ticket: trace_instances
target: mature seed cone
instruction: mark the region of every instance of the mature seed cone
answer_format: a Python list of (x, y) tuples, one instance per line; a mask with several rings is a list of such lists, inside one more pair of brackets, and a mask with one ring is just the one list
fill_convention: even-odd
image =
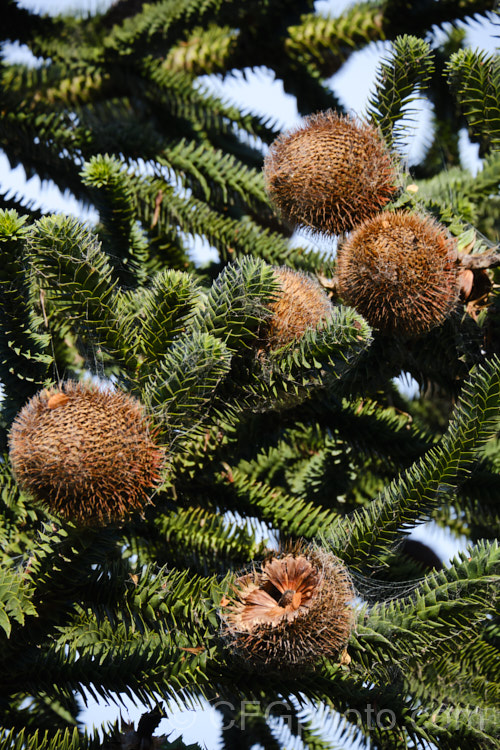
[(16, 479), (22, 488), (47, 505), (50, 510), (67, 518), (88, 524), (121, 518), (136, 510), (142, 509), (148, 501), (150, 491), (159, 479), (159, 472), (164, 460), (163, 450), (155, 445), (152, 432), (142, 406), (137, 400), (122, 392), (101, 389), (85, 384), (68, 381), (62, 385), (60, 391), (41, 391), (26, 404), (14, 420), (9, 437), (11, 462)]
[(340, 234), (378, 212), (389, 201), (396, 190), (397, 172), (391, 155), (376, 128), (328, 110), (308, 117), (298, 129), (279, 136), (271, 146), (264, 164), (264, 175), (267, 192), (280, 215), (294, 226), (307, 227), (329, 234)]
[(265, 342), (266, 348), (275, 349), (292, 342), (301, 337), (307, 329), (316, 327), (328, 318), (334, 308), (318, 282), (303, 273), (284, 267), (278, 267), (274, 272), (280, 287), (275, 300), (268, 307), (271, 313), (266, 325), (263, 338)]
[(339, 291), (344, 301), (357, 309), (371, 325), (385, 333), (413, 337), (426, 332), (443, 322), (458, 303), (460, 288), (460, 268), (455, 243), (443, 227), (431, 218), (403, 211), (384, 212), (366, 221), (353, 232), (338, 252), (338, 277)]
[(346, 646), (353, 625), (353, 611), (349, 604), (354, 595), (349, 573), (334, 556), (322, 550), (304, 548), (303, 550), (274, 557), (264, 562), (261, 567), (238, 578), (235, 583), (234, 596), (227, 606), (223, 615), (223, 635), (229, 648), (249, 666), (257, 667), (265, 665), (281, 670), (294, 665), (313, 665), (322, 658), (337, 658)]

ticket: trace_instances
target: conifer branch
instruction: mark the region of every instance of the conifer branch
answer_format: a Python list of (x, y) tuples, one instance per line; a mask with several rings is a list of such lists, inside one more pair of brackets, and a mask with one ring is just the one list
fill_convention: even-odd
[(422, 520), (470, 474), (477, 451), (488, 438), (493, 436), (498, 427), (500, 390), (499, 359), (495, 358), (474, 371), (474, 376), (464, 388), (461, 399), (441, 444), (433, 448), (421, 459), (394, 481), (365, 509), (355, 512), (350, 518), (338, 519), (325, 535), (325, 541), (349, 564), (362, 567), (371, 559), (376, 559), (381, 550), (390, 546), (408, 526), (418, 520)]
[(466, 49), (453, 54), (447, 65), (448, 80), (469, 123), (473, 133), (480, 139), (483, 152), (500, 147), (500, 108), (498, 103), (500, 99), (500, 56), (489, 55), (483, 52)]
[(409, 106), (419, 98), (421, 89), (425, 87), (433, 70), (433, 58), (430, 47), (424, 40), (406, 35), (395, 39), (391, 53), (382, 63), (378, 71), (374, 91), (369, 100), (367, 113), (371, 120), (379, 126), (386, 142), (390, 146), (400, 145), (405, 135), (406, 126), (404, 122), (396, 123), (412, 114)]

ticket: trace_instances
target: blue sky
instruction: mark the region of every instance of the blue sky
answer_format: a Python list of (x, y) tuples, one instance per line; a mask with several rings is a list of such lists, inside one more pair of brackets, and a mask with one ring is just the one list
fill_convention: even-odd
[[(284, 93), (281, 82), (275, 79), (270, 71), (263, 68), (225, 78), (212, 77), (203, 79), (203, 84), (237, 104), (257, 114), (271, 114), (283, 130), (299, 123), (295, 98)], [(329, 83), (344, 105), (354, 113), (362, 114), (372, 87), (377, 64), (387, 51), (388, 44), (377, 43), (353, 54), (342, 70), (330, 79)], [(72, 213), (91, 222), (96, 216), (85, 212), (71, 195), (63, 195), (52, 185), (40, 182), (36, 177), (26, 182), (22, 167), (11, 170), (7, 160), (0, 150), (0, 190), (11, 189), (33, 199), (46, 210)], [(198, 742), (209, 750), (216, 748), (221, 724), (219, 714), (208, 706), (203, 710), (172, 711), (170, 719), (161, 721), (158, 733), (172, 732), (171, 740), (183, 733), (186, 742)], [(34, 10), (42, 9), (53, 14), (66, 10), (94, 11), (112, 4), (109, 0), (22, 0), (21, 5)], [(466, 541), (453, 539), (433, 525), (425, 524), (413, 533), (414, 538), (426, 540), (445, 561), (463, 546)], [(467, 43), (472, 47), (478, 47), (492, 51), (496, 48), (498, 25), (473, 21), (467, 24)], [(410, 164), (418, 159), (422, 152), (431, 114), (428, 106), (423, 105), (415, 123), (415, 127), (408, 140), (406, 156)], [(102, 701), (96, 702), (89, 695), (88, 706), (82, 713), (81, 720), (89, 725), (116, 720), (119, 710), (115, 704), (104, 705)], [(464, 131), (461, 137), (461, 155), (464, 166), (474, 171), (480, 168), (476, 147), (470, 145)], [(319, 12), (337, 15), (351, 3), (346, 0), (319, 0), (315, 5)], [(121, 712), (125, 719), (136, 722), (145, 708), (123, 697), (124, 707)], [(8, 50), (10, 59), (23, 61), (29, 58), (24, 50), (11, 46)], [(193, 249), (204, 260), (214, 252), (202, 243), (193, 243)], [(332, 725), (332, 740), (336, 731)]]

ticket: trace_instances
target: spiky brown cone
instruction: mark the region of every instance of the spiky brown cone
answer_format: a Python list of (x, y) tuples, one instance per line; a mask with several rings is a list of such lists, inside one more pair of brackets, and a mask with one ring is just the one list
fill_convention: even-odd
[(282, 217), (294, 226), (308, 227), (327, 234), (340, 234), (378, 212), (389, 201), (396, 190), (397, 174), (392, 157), (377, 129), (371, 125), (359, 122), (350, 117), (343, 117), (330, 110), (309, 116), (299, 128), (278, 137), (271, 146), (264, 164), (264, 173), (266, 188), (272, 203)]
[(366, 221), (354, 231), (339, 250), (337, 267), (339, 291), (344, 302), (355, 307), (371, 325), (385, 333), (413, 337), (426, 332), (443, 322), (458, 303), (460, 288), (460, 268), (455, 242), (447, 233), (444, 227), (431, 218), (404, 211), (382, 213)]
[(148, 502), (150, 492), (159, 479), (159, 472), (164, 460), (164, 451), (155, 445), (148, 420), (139, 401), (124, 393), (69, 381), (57, 391), (41, 391), (26, 404), (14, 420), (9, 436), (11, 465), (19, 485), (54, 512), (66, 518), (88, 524), (121, 518), (144, 507)]
[(295, 665), (313, 665), (322, 658), (338, 658), (348, 642), (353, 622), (353, 612), (349, 604), (354, 595), (350, 578), (344, 566), (331, 554), (321, 550), (306, 549), (274, 557), (264, 562), (261, 567), (238, 578), (234, 585), (235, 594), (223, 614), (223, 635), (229, 648), (249, 666), (267, 665), (282, 670)]
[(273, 270), (280, 287), (275, 300), (268, 307), (271, 314), (267, 321), (263, 336), (266, 348), (275, 349), (290, 343), (301, 337), (307, 329), (314, 328), (327, 319), (331, 314), (334, 307), (317, 281), (303, 273), (284, 267), (280, 267)]

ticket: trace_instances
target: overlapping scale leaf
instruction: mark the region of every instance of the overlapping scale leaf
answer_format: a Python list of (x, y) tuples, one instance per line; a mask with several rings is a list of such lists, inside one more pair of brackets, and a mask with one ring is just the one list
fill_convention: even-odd
[(365, 561), (376, 558), (377, 552), (391, 545), (404, 530), (419, 520), (425, 520), (430, 510), (439, 505), (470, 474), (478, 450), (487, 439), (495, 435), (500, 417), (500, 361), (495, 358), (475, 370), (474, 375), (464, 387), (461, 398), (447, 432), (439, 445), (430, 449), (424, 456), (396, 479), (366, 508), (336, 522), (329, 532), (330, 542), (337, 553), (352, 564), (363, 567)]
[(400, 122), (404, 117), (413, 113), (409, 109), (410, 105), (420, 97), (420, 90), (428, 80), (433, 70), (433, 63), (431, 50), (427, 42), (416, 37), (404, 35), (394, 41), (391, 53), (381, 65), (377, 73), (375, 88), (368, 105), (368, 113), (373, 122), (378, 125), (388, 145), (398, 145), (404, 137), (406, 129), (404, 121)]
[(95, 348), (101, 346), (114, 358), (132, 368), (136, 367), (129, 341), (124, 340), (122, 325), (123, 318), (123, 303), (116, 288), (118, 281), (111, 268), (106, 254), (101, 251), (98, 240), (85, 226), (74, 219), (54, 215), (42, 219), (36, 223), (29, 241), (29, 259), (41, 286), (46, 292), (51, 305), (68, 320), (76, 330), (87, 334)]
[(278, 285), (271, 267), (256, 258), (244, 258), (239, 262), (227, 266), (213, 283), (209, 293), (197, 313), (193, 326), (195, 330), (205, 331), (224, 340), (228, 347), (235, 350), (255, 345), (259, 328), (268, 315), (267, 305), (274, 297), (278, 289)]
[(26, 222), (26, 217), (19, 216), (14, 210), (9, 211), (0, 211), (0, 247), (2, 254), (2, 263), (0, 271), (0, 359), (2, 366), (2, 381), (7, 390), (7, 402), (2, 403), (2, 409), (7, 418), (12, 417), (24, 402), (36, 392), (47, 376), (52, 359), (48, 334), (43, 322), (42, 313), (39, 303), (37, 313), (33, 308), (34, 296), (29, 273), (26, 268), (26, 242), (30, 229)]
[(479, 50), (465, 49), (453, 54), (447, 65), (448, 80), (473, 131), (481, 141), (483, 150), (499, 148), (500, 144), (500, 56), (486, 53)]
[(216, 389), (229, 371), (231, 363), (231, 354), (224, 342), (207, 333), (200, 333), (178, 339), (160, 361), (145, 385), (143, 397), (146, 405), (155, 416), (157, 423), (162, 425), (162, 429), (173, 437), (176, 433), (181, 435), (191, 426), (201, 423), (206, 415), (206, 410), (214, 399)]
[[(100, 213), (101, 227), (99, 233), (108, 252), (109, 261), (113, 263), (115, 273), (123, 284), (133, 285), (144, 282), (147, 276), (148, 244), (135, 219), (132, 191), (123, 164), (117, 158), (106, 155), (99, 155), (91, 159), (85, 166), (81, 174), (83, 182), (94, 189), (96, 205)], [(109, 254), (119, 249), (122, 257), (116, 258)]]
[(281, 377), (299, 385), (334, 382), (353, 366), (361, 353), (369, 348), (372, 340), (371, 330), (366, 321), (351, 308), (337, 307), (332, 310), (331, 317), (327, 318), (321, 328), (308, 330), (298, 342), (278, 350), (270, 355), (270, 363), (275, 371), (277, 380)]

